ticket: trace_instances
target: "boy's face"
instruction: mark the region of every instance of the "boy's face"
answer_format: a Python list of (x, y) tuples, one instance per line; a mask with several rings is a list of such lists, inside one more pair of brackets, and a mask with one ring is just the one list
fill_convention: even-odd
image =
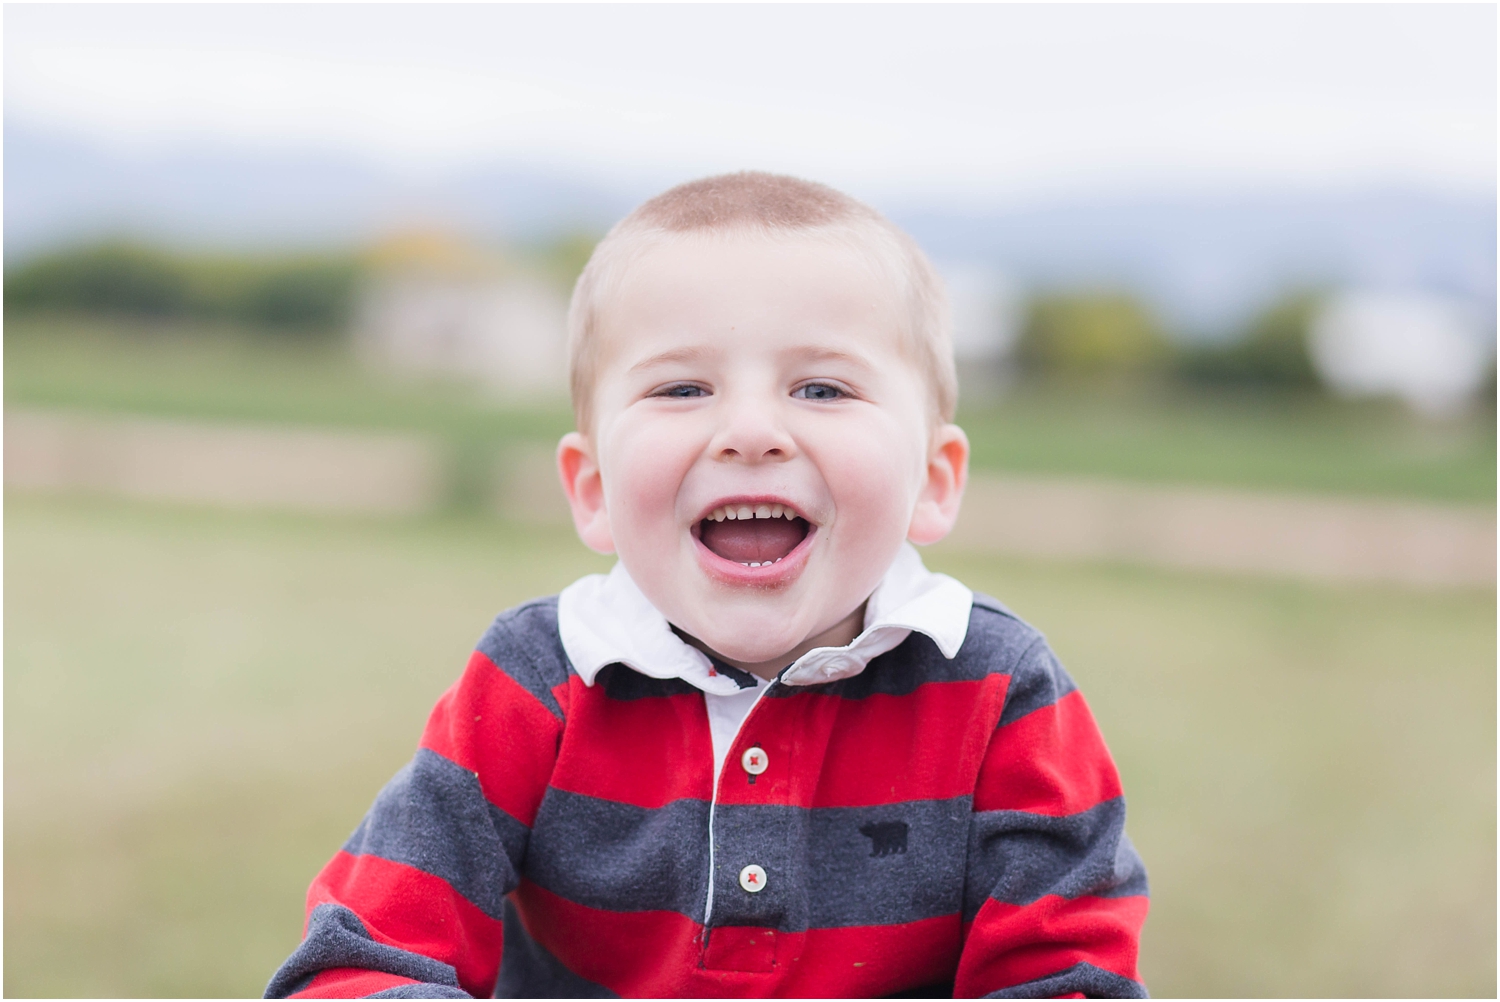
[(635, 261), (602, 313), (592, 436), (569, 435), (559, 447), (559, 461), (581, 537), (596, 550), (617, 552), (638, 586), (671, 623), (734, 662), (770, 662), (849, 618), (878, 584), (905, 538), (928, 543), (946, 534), (957, 511), (968, 450), (955, 426), (931, 427), (928, 391), (919, 369), (902, 347), (903, 302), (865, 257), (829, 241), (715, 234), (671, 239)]

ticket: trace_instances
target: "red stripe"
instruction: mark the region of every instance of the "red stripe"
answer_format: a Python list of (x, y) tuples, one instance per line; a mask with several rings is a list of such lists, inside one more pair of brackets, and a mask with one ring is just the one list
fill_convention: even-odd
[(341, 904), (355, 912), (375, 941), (430, 957), (455, 967), (461, 987), (472, 995), (487, 996), (494, 990), (503, 943), (501, 923), (485, 914), (452, 889), (444, 880), (413, 867), (371, 855), (356, 856), (340, 851), (314, 881), (308, 892), (307, 913), (322, 903)]
[(1023, 907), (990, 900), (981, 908), (967, 936), (955, 990), (955, 997), (976, 997), (1050, 975), (1084, 962), (1138, 982), (1137, 955), (1139, 934), (1147, 914), (1148, 900), (1144, 897), (1101, 898), (1084, 896), (1073, 900), (1049, 895)]
[(733, 948), (742, 939), (756, 939), (769, 930), (717, 929), (709, 935), (736, 939), (729, 951), (703, 950), (699, 925), (674, 912), (612, 912), (575, 904), (524, 880), (515, 897), (527, 932), (571, 971), (624, 997), (867, 997), (945, 981), (953, 978), (963, 938), (957, 914), (898, 925), (818, 929), (802, 933), (774, 932), (774, 963), (742, 965), (763, 970), (716, 970), (701, 966), (705, 959), (742, 960)]
[(576, 679), (571, 687), (569, 716), (551, 785), (564, 790), (652, 809), (681, 798), (708, 800), (712, 797), (712, 740), (702, 696), (696, 693), (628, 700), (609, 699), (602, 686), (588, 687)]
[[(903, 696), (876, 694), (857, 701), (819, 693), (761, 700), (730, 752), (720, 791), (721, 802), (735, 804), (788, 804), (805, 807), (852, 807), (964, 796), (971, 792), (985, 752), (985, 745), (1000, 714), (1009, 677), (993, 675), (977, 681), (928, 683)], [(739, 764), (741, 754), (754, 745), (767, 752), (768, 768), (751, 783)]]
[(802, 956), (788, 980), (777, 986), (776, 995), (791, 997), (878, 997), (953, 979), (962, 941), (960, 919), (957, 914), (896, 925), (809, 929)]
[(475, 651), (460, 681), (441, 698), (431, 714), (420, 744), (477, 774), (486, 799), (527, 826), (532, 824), (554, 764), (561, 721), (522, 686), (499, 669), (484, 655)]
[(399, 976), (357, 968), (330, 968), (320, 972), (311, 980), (306, 988), (287, 997), (292, 998), (360, 998), (403, 985), (418, 984), (416, 980)]
[(1076, 690), (1055, 703), (1032, 712), (997, 730), (974, 791), (974, 810), (1013, 810), (1053, 816), (1072, 815), (1123, 794), (1116, 768), (1082, 694)]
[(613, 912), (576, 904), (523, 879), (514, 897), (526, 931), (571, 971), (622, 996), (670, 997), (703, 995), (692, 990), (698, 963), (700, 925), (680, 914), (666, 911)]

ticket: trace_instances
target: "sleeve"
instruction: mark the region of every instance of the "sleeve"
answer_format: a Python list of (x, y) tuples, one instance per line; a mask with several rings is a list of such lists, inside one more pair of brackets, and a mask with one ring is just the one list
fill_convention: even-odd
[(1137, 970), (1138, 941), (1148, 908), (1146, 871), (1124, 831), (1125, 805), (1117, 771), (1086, 702), (1040, 638), (1020, 656), (978, 778), (971, 819), (964, 908), (965, 938), (956, 976), (955, 996), (1005, 998), (1088, 997), (1146, 998)]
[(562, 727), (562, 712), (555, 695), (539, 681), (506, 673), (485, 652), (483, 642), (459, 682), (440, 699), (429, 719), (414, 759), (384, 788), (354, 834), (314, 880), (308, 892), (304, 941), (273, 977), (266, 997), (363, 997), (448, 998), (492, 996), (502, 953), (502, 912), (505, 896), (517, 886), (531, 826), (552, 771)]

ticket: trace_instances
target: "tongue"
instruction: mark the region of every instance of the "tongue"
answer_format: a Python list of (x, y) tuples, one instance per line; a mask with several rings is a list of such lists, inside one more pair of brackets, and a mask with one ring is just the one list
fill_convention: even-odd
[(800, 520), (793, 521), (782, 518), (714, 521), (707, 520), (702, 523), (700, 539), (709, 550), (722, 558), (740, 563), (773, 561), (784, 556), (797, 546), (805, 534), (806, 524)]

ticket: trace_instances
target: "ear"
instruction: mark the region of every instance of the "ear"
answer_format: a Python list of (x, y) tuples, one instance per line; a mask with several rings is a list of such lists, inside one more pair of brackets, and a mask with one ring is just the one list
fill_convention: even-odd
[(920, 545), (938, 542), (950, 532), (957, 518), (967, 477), (969, 446), (965, 433), (957, 425), (947, 424), (940, 427), (935, 434), (928, 458), (925, 481), (919, 494), (908, 532), (908, 540)]
[(570, 432), (560, 440), (557, 451), (557, 462), (560, 478), (571, 509), (576, 531), (584, 544), (597, 552), (608, 554), (615, 551), (610, 530), (600, 468), (589, 441), (578, 432)]

